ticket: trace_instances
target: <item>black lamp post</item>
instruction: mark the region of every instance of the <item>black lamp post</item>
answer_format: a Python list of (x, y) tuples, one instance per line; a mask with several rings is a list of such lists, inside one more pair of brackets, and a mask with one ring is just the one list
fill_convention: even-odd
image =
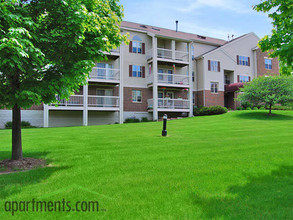
[(164, 114), (163, 119), (163, 125), (162, 136), (165, 136), (163, 137), (167, 136), (167, 129), (166, 131), (167, 123), (167, 114)]

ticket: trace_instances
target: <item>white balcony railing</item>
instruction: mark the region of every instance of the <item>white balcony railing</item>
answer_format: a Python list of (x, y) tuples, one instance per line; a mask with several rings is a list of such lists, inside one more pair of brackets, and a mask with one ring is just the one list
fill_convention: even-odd
[(188, 52), (180, 51), (176, 51), (175, 54), (175, 59), (179, 61), (181, 61), (188, 62), (189, 60), (189, 54)]
[[(163, 109), (189, 109), (190, 103), (191, 102), (187, 99), (176, 99), (162, 98), (158, 98), (158, 108)], [(148, 99), (148, 108), (151, 109), (153, 108), (153, 99)]]
[[(174, 55), (173, 52), (171, 49), (159, 48), (157, 48), (157, 58), (166, 59), (175, 61), (179, 61), (188, 62), (189, 60), (189, 52), (184, 51), (180, 51), (176, 50)], [(153, 49), (149, 49), (151, 50), (146, 51), (146, 56), (147, 60), (153, 58)]]
[(119, 106), (119, 97), (117, 96), (95, 96), (89, 95), (88, 98), (88, 107), (108, 108), (118, 108)]
[[(189, 75), (185, 73), (186, 74), (173, 74), (163, 73), (159, 73), (157, 74), (158, 80), (158, 84), (166, 84), (173, 85), (176, 87), (182, 87), (190, 85), (189, 79)], [(154, 78), (153, 74), (149, 74), (147, 78), (147, 83), (152, 85)]]
[(84, 97), (83, 95), (73, 95), (71, 96), (70, 96), (68, 100), (64, 99), (60, 99), (59, 96), (56, 96), (56, 101), (57, 101), (56, 103), (52, 103), (51, 106), (55, 106), (56, 105), (66, 107), (70, 106), (77, 107), (82, 107), (84, 102), (83, 103)]
[(119, 82), (120, 76), (120, 70), (118, 69), (102, 68), (98, 67), (94, 67), (92, 70), (92, 72), (90, 74), (90, 79), (99, 80), (118, 80)]
[(157, 57), (159, 58), (168, 59), (172, 59), (172, 50), (169, 49), (159, 48), (157, 50)]
[(158, 83), (169, 84), (185, 85), (189, 85), (189, 77), (188, 75), (178, 74), (159, 73), (158, 74)]

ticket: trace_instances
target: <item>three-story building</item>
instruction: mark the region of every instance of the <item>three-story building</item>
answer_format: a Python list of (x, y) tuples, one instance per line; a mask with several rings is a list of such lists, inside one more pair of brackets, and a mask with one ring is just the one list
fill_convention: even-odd
[[(269, 58), (268, 53), (262, 53), (257, 46), (259, 39), (253, 32), (229, 41), (188, 33), (129, 22), (121, 22), (121, 33), (129, 33), (129, 45), (123, 44), (119, 47), (106, 54), (108, 59), (103, 62), (96, 64), (88, 78), (88, 85), (84, 86), (67, 100), (61, 100), (56, 96), (56, 102), (49, 105), (37, 106), (22, 111), (22, 119), (30, 122), (36, 126), (45, 127), (90, 125), (122, 123), (128, 118), (141, 118), (145, 117), (151, 120), (158, 120), (163, 114), (167, 113), (169, 117), (192, 117), (194, 107), (219, 105), (234, 109), (238, 106), (234, 99), (238, 96), (236, 92), (243, 83), (251, 81), (254, 77), (275, 74), (279, 74), (278, 60)], [(0, 129), (7, 121), (11, 121), (11, 110), (0, 110)]]

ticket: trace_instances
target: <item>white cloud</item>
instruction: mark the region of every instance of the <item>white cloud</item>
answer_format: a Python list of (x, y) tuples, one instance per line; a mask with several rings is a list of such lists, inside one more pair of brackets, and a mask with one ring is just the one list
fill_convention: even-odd
[(211, 7), (220, 8), (226, 10), (232, 11), (238, 13), (244, 13), (244, 14), (253, 12), (252, 7), (251, 5), (247, 4), (247, 2), (244, 2), (232, 0), (192, 0), (194, 1), (189, 1), (189, 3), (183, 8), (177, 8), (178, 11), (185, 12), (191, 12), (197, 9), (199, 9), (205, 7)]

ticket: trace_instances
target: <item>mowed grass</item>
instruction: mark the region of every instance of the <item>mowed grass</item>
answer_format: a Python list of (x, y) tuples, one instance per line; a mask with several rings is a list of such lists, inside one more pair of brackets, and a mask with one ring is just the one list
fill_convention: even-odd
[[(168, 121), (168, 137), (161, 137), (162, 122), (82, 127), (38, 129), (23, 129), (23, 144), (24, 156), (29, 157), (44, 158), (51, 164), (46, 168), (0, 176), (0, 219), (12, 217), (11, 213), (4, 212), (5, 201), (25, 201), (36, 200), (55, 201), (64, 199), (71, 202), (93, 200), (99, 201), (100, 212), (16, 212), (13, 219), (62, 219), (66, 217), (73, 219), (203, 219), (293, 219), (293, 111), (273, 111), (274, 117), (267, 117), (267, 111), (237, 111), (223, 115), (199, 117), (172, 121)], [(11, 144), (11, 130), (0, 130), (0, 160), (10, 158)]]

